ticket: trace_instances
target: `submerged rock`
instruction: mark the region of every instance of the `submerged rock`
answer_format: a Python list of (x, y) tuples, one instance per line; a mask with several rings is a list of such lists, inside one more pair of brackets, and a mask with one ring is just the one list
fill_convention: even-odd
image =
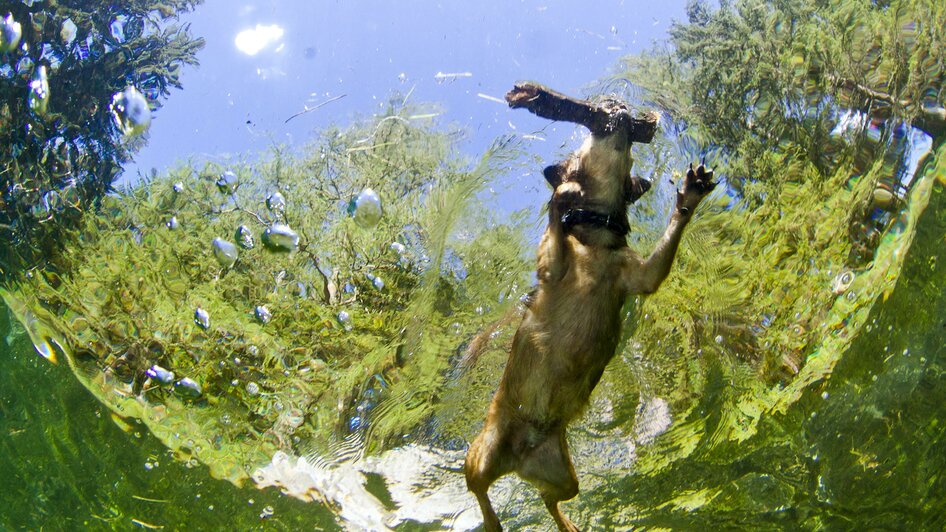
[(290, 252), (298, 249), (299, 235), (287, 225), (283, 224), (275, 224), (266, 229), (262, 236), (263, 243), (269, 250)]
[(116, 125), (126, 137), (133, 137), (143, 133), (149, 129), (152, 117), (150, 106), (145, 96), (134, 87), (129, 86), (121, 92), (115, 94), (112, 99), (111, 106), (111, 112)]
[(232, 243), (224, 240), (218, 237), (212, 241), (212, 248), (214, 256), (220, 265), (226, 268), (231, 268), (238, 258), (238, 251), (236, 246)]

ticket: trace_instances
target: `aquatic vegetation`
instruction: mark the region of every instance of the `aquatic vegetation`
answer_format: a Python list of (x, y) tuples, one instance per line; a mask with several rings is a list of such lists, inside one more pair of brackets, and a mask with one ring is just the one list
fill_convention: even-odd
[[(173, 87), (180, 87), (180, 66), (194, 63), (203, 40), (192, 37), (186, 28), (174, 23), (176, 16), (197, 6), (200, 0), (154, 1), (117, 2), (102, 10), (101, 2), (15, 2), (4, 4), (9, 11), (0, 22), (0, 126), (0, 239), (9, 245), (0, 246), (0, 279), (9, 280), (28, 268), (47, 265), (68, 242), (64, 236), (76, 227), (83, 214), (97, 207), (130, 157), (146, 139), (125, 137), (142, 134), (150, 121), (150, 108), (158, 109)], [(110, 30), (116, 21), (122, 21), (120, 39)]]
[[(629, 367), (615, 366), (605, 380), (631, 378), (644, 397), (667, 398), (674, 423), (650, 445), (637, 447), (630, 507), (648, 509), (616, 519), (614, 525), (725, 521), (727, 513), (818, 506), (822, 522), (830, 522), (830, 494), (804, 489), (804, 482), (819, 483), (818, 452), (805, 447), (804, 417), (815, 401), (828, 401), (826, 391), (841, 366), (855, 368), (871, 358), (870, 336), (877, 316), (892, 311), (891, 298), (901, 287), (907, 260), (936, 260), (925, 224), (937, 225), (943, 207), (940, 202), (946, 163), (942, 143), (946, 129), (942, 69), (921, 67), (946, 62), (946, 29), (926, 21), (943, 20), (946, 8), (939, 1), (780, 3), (743, 0), (712, 10), (702, 1), (689, 4), (690, 21), (673, 26), (673, 46), (626, 59), (624, 75), (640, 86), (642, 98), (665, 111), (664, 138), (657, 141), (658, 156), (640, 157), (638, 169), (652, 160), (707, 158), (730, 189), (696, 218), (681, 246), (678, 266), (660, 292), (640, 302), (624, 357)], [(931, 491), (918, 487), (908, 507), (928, 516)], [(855, 483), (850, 469), (838, 469), (832, 490)], [(761, 491), (770, 498), (754, 502), (736, 493)], [(876, 499), (846, 500), (848, 508), (877, 503)], [(756, 467), (738, 474), (746, 460)]]
[[(715, 9), (691, 2), (688, 21), (674, 25), (671, 45), (624, 60), (621, 76), (632, 80), (642, 105), (663, 111), (663, 131), (652, 147), (635, 146), (636, 173), (651, 174), (656, 187), (632, 209), (634, 246), (648, 250), (672, 203), (671, 172), (702, 156), (726, 182), (688, 230), (674, 271), (659, 293), (629, 304), (624, 350), (609, 367), (572, 442), (586, 492), (569, 512), (599, 528), (743, 526), (937, 528), (943, 516), (944, 354), (942, 332), (946, 298), (939, 262), (946, 223), (946, 118), (943, 91), (946, 44), (945, 5), (931, 0), (874, 2), (738, 0)], [(526, 228), (536, 220), (527, 212), (499, 224), (477, 198), (492, 177), (507, 171), (517, 147), (500, 142), (477, 163), (458, 159), (450, 144), (458, 135), (421, 125), (396, 101), (380, 116), (345, 129), (330, 128), (300, 155), (279, 149), (253, 163), (191, 165), (106, 196), (74, 233), (77, 242), (0, 293), (41, 356), (69, 365), (86, 387), (118, 415), (139, 420), (182, 459), (204, 461), (216, 477), (275, 486), (305, 500), (328, 500), (342, 517), (358, 524), (357, 502), (390, 522), (391, 507), (366, 488), (365, 475), (383, 476), (401, 520), (437, 512), (410, 505), (434, 491), (465, 494), (460, 476), (451, 474), (499, 379), (520, 299), (531, 283)], [(30, 220), (55, 219), (76, 204), (65, 187), (34, 197)], [(474, 368), (458, 365), (466, 343), (486, 328), (492, 341)], [(390, 474), (396, 461), (438, 471), (434, 487)], [(542, 513), (502, 486), (515, 508), (512, 526), (544, 523)], [(331, 467), (318, 458), (338, 455), (353, 459)], [(19, 77), (16, 101), (25, 105), (25, 78)], [(81, 44), (85, 19), (74, 15)], [(15, 63), (28, 76), (36, 63)], [(48, 111), (59, 113), (54, 89)]]
[[(485, 300), (496, 302), (513, 281), (525, 288), (528, 268), (522, 256), (521, 229), (497, 224), (483, 213), (467, 214), (467, 204), (516, 152), (512, 145), (501, 142), (475, 165), (448, 156), (451, 133), (380, 117), (344, 130), (330, 129), (300, 157), (278, 150), (256, 163), (180, 169), (103, 198), (103, 215), (84, 219), (78, 242), (63, 253), (59, 271), (22, 278), (16, 289), (3, 294), (13, 305), (42, 303), (42, 320), (57, 332), (43, 332), (90, 390), (119, 414), (140, 419), (169, 447), (208, 464), (215, 475), (239, 482), (279, 449), (298, 455), (320, 451), (353, 433), (373, 449), (400, 439), (432, 415), (453, 354), (462, 341), (451, 324), (462, 319), (469, 333), (507, 307), (501, 304), (479, 315), (471, 311)], [(399, 198), (368, 230), (347, 214), (348, 198), (369, 185), (380, 194)], [(264, 246), (238, 246), (217, 236), (234, 234), (244, 244), (252, 229), (262, 230)], [(456, 238), (459, 220), (466, 229), (483, 224), (483, 237)], [(274, 210), (263, 198), (278, 185), (286, 204)], [(506, 263), (506, 276), (500, 280), (483, 263)], [(225, 172), (233, 173), (227, 183), (240, 183), (220, 195), (218, 180)], [(185, 445), (172, 434), (186, 434), (200, 445)], [(173, 233), (166, 228), (169, 215), (182, 221)], [(503, 245), (487, 245), (498, 231), (505, 235)], [(397, 103), (389, 116), (413, 114)], [(361, 141), (373, 133), (374, 144)]]

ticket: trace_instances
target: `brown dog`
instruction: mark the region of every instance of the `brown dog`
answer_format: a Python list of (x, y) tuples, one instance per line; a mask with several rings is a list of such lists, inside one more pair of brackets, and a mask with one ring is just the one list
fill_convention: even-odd
[(578, 481), (568, 453), (565, 432), (567, 424), (581, 413), (609, 361), (614, 355), (621, 333), (621, 309), (629, 295), (654, 293), (667, 275), (685, 227), (698, 204), (714, 187), (713, 172), (691, 166), (676, 199), (676, 207), (665, 233), (650, 256), (644, 260), (627, 246), (627, 207), (650, 187), (647, 182), (630, 176), (633, 122), (626, 107), (612, 100), (605, 107), (571, 99), (534, 84), (519, 85), (506, 97), (512, 107), (526, 107), (540, 116), (587, 124), (592, 132), (583, 145), (564, 162), (546, 169), (544, 174), (554, 190), (549, 206), (549, 221), (538, 250), (538, 286), (516, 333), (505, 371), (488, 411), (484, 427), (468, 450), (465, 466), (467, 485), (479, 501), (486, 531), (502, 530), (486, 491), (497, 478), (513, 471), (537, 487), (559, 530), (578, 530), (559, 508), (559, 501), (571, 499), (578, 493)]

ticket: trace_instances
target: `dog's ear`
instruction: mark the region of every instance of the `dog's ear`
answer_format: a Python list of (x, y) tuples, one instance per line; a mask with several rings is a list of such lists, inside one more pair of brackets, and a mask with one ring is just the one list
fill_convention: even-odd
[(554, 190), (563, 182), (566, 170), (564, 162), (546, 167), (543, 171), (543, 174), (545, 178)]
[(637, 176), (631, 176), (629, 174), (625, 182), (625, 201), (630, 204), (635, 202), (648, 191), (649, 191), (652, 185), (650, 181), (644, 178)]

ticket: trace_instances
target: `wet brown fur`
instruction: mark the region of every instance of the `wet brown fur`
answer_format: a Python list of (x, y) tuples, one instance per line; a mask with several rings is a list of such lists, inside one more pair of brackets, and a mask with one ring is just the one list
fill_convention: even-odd
[(511, 351), (500, 385), (489, 407), (484, 427), (469, 449), (465, 466), (467, 483), (482, 509), (486, 531), (502, 530), (486, 490), (498, 477), (514, 472), (537, 487), (559, 530), (578, 530), (560, 510), (559, 503), (578, 494), (578, 481), (568, 453), (565, 431), (568, 424), (583, 411), (608, 362), (614, 356), (622, 326), (620, 311), (629, 295), (654, 293), (668, 273), (684, 228), (697, 204), (713, 187), (712, 171), (690, 169), (677, 199), (677, 207), (661, 240), (648, 258), (642, 258), (627, 246), (625, 235), (591, 223), (564, 228), (560, 217), (569, 209), (581, 208), (609, 214), (627, 227), (627, 206), (645, 191), (639, 179), (630, 177), (630, 141), (623, 131), (589, 135), (581, 147), (564, 162), (546, 169), (545, 176), (554, 190), (549, 206), (549, 223), (540, 242), (537, 260), (538, 286), (514, 337)]

